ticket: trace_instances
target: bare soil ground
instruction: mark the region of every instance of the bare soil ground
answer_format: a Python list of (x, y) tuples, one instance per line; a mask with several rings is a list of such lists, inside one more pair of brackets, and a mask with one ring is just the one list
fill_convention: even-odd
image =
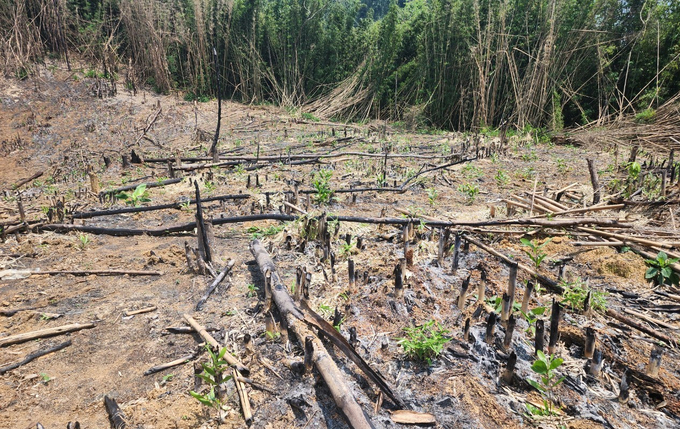
[[(665, 347), (660, 374), (652, 383), (634, 379), (627, 404), (617, 400), (624, 368), (643, 372), (655, 340), (598, 312), (588, 315), (566, 308), (556, 354), (565, 360), (556, 373), (567, 378), (554, 392), (560, 414), (551, 417), (529, 416), (525, 403), (542, 404), (542, 397), (524, 381), (538, 377), (530, 368), (535, 358), (528, 324), (519, 314), (512, 346), (517, 355), (516, 380), (510, 385), (499, 382), (509, 352), (484, 342), (487, 314), (508, 286), (508, 266), (472, 244), (460, 257), (459, 269), (453, 274), (450, 243), (443, 261), (437, 262), (439, 230), (415, 223), (413, 264), (406, 268), (404, 297), (395, 297), (393, 269), (405, 252), (400, 226), (342, 222), (332, 239), (335, 267), (323, 260), (319, 243), (310, 240), (303, 252), (295, 250), (301, 239), (301, 222), (258, 221), (214, 226), (214, 266), (221, 270), (230, 258), (236, 261), (233, 271), (198, 313), (193, 308), (213, 278), (189, 272), (184, 253), (185, 241), (196, 247), (195, 233), (126, 237), (80, 233), (37, 232), (10, 234), (0, 244), (0, 310), (31, 308), (0, 319), (0, 341), (5, 336), (73, 323), (94, 322), (95, 328), (0, 348), (0, 367), (21, 360), (25, 355), (71, 338), (72, 346), (0, 375), (0, 428), (61, 428), (78, 420), (83, 428), (109, 427), (102, 397), (109, 395), (121, 405), (131, 428), (245, 427), (236, 393), (228, 384), (226, 420), (218, 423), (215, 410), (203, 406), (188, 393), (196, 387), (192, 363), (146, 377), (145, 370), (187, 354), (203, 340), (191, 334), (168, 334), (166, 326), (182, 326), (187, 312), (203, 325), (219, 329), (215, 336), (252, 370), (251, 378), (273, 389), (275, 395), (247, 386), (254, 415), (253, 428), (348, 428), (319, 374), (295, 375), (286, 363), (304, 354), (296, 342), (289, 353), (281, 336), (266, 335), (262, 278), (248, 248), (254, 233), (259, 235), (269, 249), (287, 286), (295, 284), (295, 269), (303, 265), (312, 275), (310, 306), (329, 320), (336, 308), (342, 313), (341, 334), (356, 328), (358, 351), (413, 410), (434, 414), (440, 428), (560, 427), (678, 428), (680, 375), (676, 348)], [(98, 177), (103, 191), (127, 184), (158, 182), (169, 175), (164, 163), (142, 163), (123, 170), (120, 157), (133, 150), (145, 158), (205, 156), (216, 118), (217, 102), (192, 104), (175, 95), (162, 96), (144, 91), (134, 95), (119, 86), (117, 96), (100, 99), (89, 94), (93, 80), (55, 66), (26, 81), (0, 81), (0, 188), (5, 190), (0, 206), (0, 222), (6, 227), (20, 222), (17, 201), (21, 199), (27, 220), (43, 223), (57, 196), (65, 198), (67, 223), (71, 213), (126, 206), (122, 201), (103, 201), (92, 193), (88, 169)], [(249, 199), (205, 203), (206, 219), (280, 211), (286, 191), (312, 189), (313, 174), (321, 169), (331, 171), (330, 189), (376, 187), (384, 168), (383, 148), (401, 156), (386, 160), (386, 187), (397, 186), (425, 169), (477, 153), (473, 136), (440, 132), (427, 134), (407, 131), (394, 124), (334, 124), (303, 119), (273, 106), (251, 106), (224, 102), (220, 151), (225, 156), (280, 156), (282, 160), (248, 172), (249, 163), (188, 172), (181, 183), (148, 189), (149, 205), (171, 203), (194, 197), (192, 181), (199, 181), (203, 197), (245, 193)], [(615, 151), (550, 145), (530, 135), (510, 137), (503, 152), (417, 176), (403, 192), (336, 193), (332, 204), (309, 203), (310, 213), (372, 217), (399, 217), (405, 209), (417, 217), (457, 221), (483, 221), (507, 217), (504, 199), (536, 190), (547, 195), (574, 183), (563, 203), (573, 209), (593, 198), (585, 157), (594, 158), (604, 184), (622, 174), (617, 167), (625, 156)], [(558, 271), (549, 261), (568, 259), (566, 280), (587, 279), (591, 290), (605, 293), (608, 309), (635, 308), (674, 327), (647, 326), (677, 339), (678, 313), (648, 312), (645, 308), (678, 303), (655, 294), (644, 278), (646, 266), (641, 256), (607, 247), (577, 248), (573, 244), (589, 235), (572, 229), (516, 226), (460, 228), (528, 266), (519, 237), (537, 238), (547, 256), (540, 273), (554, 279)], [(194, 221), (194, 204), (179, 208), (75, 220), (74, 224), (115, 228), (159, 228)], [(450, 341), (431, 365), (409, 359), (398, 342), (406, 327), (420, 325), (434, 319), (449, 331)], [(356, 398), (377, 428), (402, 427), (391, 420), (389, 400), (376, 411), (377, 390), (341, 352), (328, 346)], [(583, 215), (629, 220), (638, 231), (665, 231), (667, 241), (678, 241), (667, 219), (677, 215), (677, 205), (646, 210), (637, 208)], [(106, 270), (161, 270), (162, 276), (39, 275), (10, 279), (11, 270)], [(606, 360), (599, 378), (586, 376), (582, 340), (586, 326), (594, 328)], [(351, 154), (301, 165), (287, 163), (288, 154), (371, 153), (372, 157)], [(352, 257), (360, 274), (356, 291), (348, 291), (347, 259)], [(544, 289), (531, 300), (530, 308), (546, 306), (559, 297)], [(471, 276), (466, 308), (456, 307), (462, 281)], [(476, 289), (484, 281), (486, 302), (478, 315)], [(520, 269), (516, 301), (521, 301), (528, 274)], [(11, 185), (40, 171), (45, 174), (14, 191)], [(463, 323), (471, 316), (471, 342), (462, 342)], [(244, 333), (253, 336), (255, 353), (247, 353), (243, 345)], [(157, 310), (129, 317), (123, 312), (153, 305)], [(481, 137), (482, 148), (500, 144), (499, 137)], [(342, 245), (348, 232), (354, 237), (351, 246)], [(497, 341), (503, 341), (503, 327), (496, 328)], [(356, 249), (356, 237), (361, 237), (366, 248)], [(163, 109), (141, 139), (159, 108)], [(306, 196), (297, 205), (306, 207)]]

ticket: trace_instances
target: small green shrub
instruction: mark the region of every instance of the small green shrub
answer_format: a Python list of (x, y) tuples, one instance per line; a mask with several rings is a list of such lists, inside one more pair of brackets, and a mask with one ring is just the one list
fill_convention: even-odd
[(226, 348), (220, 349), (217, 355), (208, 344), (205, 349), (209, 352), (210, 359), (208, 363), (200, 363), (204, 371), (197, 376), (210, 385), (210, 391), (204, 394), (200, 394), (194, 391), (190, 391), (191, 396), (204, 405), (218, 409), (222, 406), (221, 401), (216, 395), (215, 388), (225, 381), (230, 379), (232, 376), (224, 376), (225, 372), (228, 371), (229, 366), (226, 360), (224, 360), (224, 356), (227, 352)]
[(607, 305), (606, 297), (608, 293), (593, 290), (586, 287), (584, 283), (579, 278), (575, 281), (570, 283), (562, 282), (561, 285), (564, 289), (563, 296), (563, 303), (567, 304), (572, 310), (582, 310), (589, 291), (591, 295), (590, 300), (590, 305), (593, 310), (601, 312), (606, 311)]
[(247, 229), (247, 231), (251, 236), (252, 239), (261, 239), (261, 238), (275, 235), (281, 232), (285, 227), (285, 225), (274, 225), (262, 228), (256, 226), (252, 226)]
[(668, 284), (678, 286), (680, 282), (680, 276), (670, 267), (680, 259), (673, 258), (669, 258), (665, 252), (661, 251), (657, 255), (656, 259), (648, 259), (644, 261), (650, 266), (645, 274), (645, 279), (652, 279), (655, 285), (659, 285)]
[(508, 184), (510, 179), (508, 175), (504, 170), (500, 169), (499, 169), (496, 174), (494, 178), (498, 186), (498, 187), (502, 187)]
[(542, 248), (548, 244), (553, 238), (548, 239), (542, 244), (538, 245), (535, 240), (529, 240), (525, 238), (521, 238), (520, 240), (523, 246), (528, 247), (528, 250), (522, 249), (523, 252), (530, 258), (533, 263), (537, 271), (545, 257), (548, 255), (542, 251)]
[(148, 191), (146, 190), (147, 184), (139, 184), (132, 193), (121, 192), (116, 194), (116, 198), (123, 200), (129, 205), (137, 207), (143, 202), (148, 202), (152, 200), (148, 196)]
[(303, 112), (302, 114), (301, 112), (301, 117), (306, 120), (314, 122), (319, 122), (320, 120), (312, 114), (311, 113)]
[(426, 362), (431, 365), (432, 359), (438, 356), (442, 351), (444, 346), (450, 339), (446, 337), (450, 332), (445, 329), (434, 319), (420, 326), (404, 328), (406, 336), (397, 339), (398, 343), (403, 347), (405, 352), (410, 358)]
[(540, 376), (539, 382), (531, 379), (526, 380), (540, 392), (544, 399), (543, 402), (544, 407), (541, 409), (527, 404), (527, 408), (530, 413), (534, 415), (553, 415), (554, 388), (560, 384), (566, 377), (556, 378), (555, 370), (563, 363), (563, 359), (552, 356), (546, 356), (542, 351), (538, 350), (537, 353), (538, 359), (532, 365), (531, 369)]
[(332, 199), (333, 193), (330, 187), (329, 183), (332, 176), (332, 171), (323, 169), (319, 171), (314, 174), (313, 178), (312, 185), (316, 191), (315, 199), (317, 203), (322, 204), (329, 204)]
[(437, 198), (439, 194), (436, 188), (432, 187), (427, 189), (428, 201), (431, 206), (434, 206), (436, 202)]
[(458, 186), (458, 190), (466, 196), (466, 200), (467, 204), (473, 204), (479, 192), (479, 188), (476, 184), (464, 183)]

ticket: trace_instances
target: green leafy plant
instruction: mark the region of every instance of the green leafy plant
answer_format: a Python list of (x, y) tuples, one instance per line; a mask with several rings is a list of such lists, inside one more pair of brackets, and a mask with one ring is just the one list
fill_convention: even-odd
[(301, 115), (302, 118), (306, 120), (314, 122), (318, 122), (321, 121), (317, 117), (310, 113), (304, 112), (302, 112)]
[(651, 108), (649, 108), (640, 112), (635, 115), (635, 122), (639, 123), (650, 124), (648, 123), (653, 123), (656, 117), (656, 113), (655, 109)]
[(123, 200), (129, 205), (137, 207), (143, 202), (148, 202), (152, 200), (148, 197), (147, 184), (139, 184), (132, 193), (121, 192), (116, 194), (116, 198)]
[(79, 240), (79, 245), (78, 245), (81, 250), (84, 250), (90, 242), (89, 236), (85, 234), (81, 234), (78, 236)]
[(402, 346), (405, 352), (410, 358), (426, 362), (431, 365), (432, 359), (438, 356), (442, 351), (444, 346), (450, 339), (446, 337), (450, 332), (445, 329), (434, 319), (420, 326), (403, 328), (407, 336), (397, 339), (398, 344)]
[(216, 186), (214, 182), (210, 181), (206, 181), (204, 184), (205, 189), (208, 194), (216, 189)]
[(433, 206), (435, 205), (438, 196), (438, 192), (436, 188), (432, 187), (431, 187), (427, 189), (428, 200), (430, 205)]
[[(502, 297), (496, 295), (485, 299), (486, 303), (494, 308), (494, 313), (500, 313), (502, 309)], [(513, 301), (513, 307), (511, 312), (513, 313), (521, 310), (521, 305), (518, 301)]]
[(503, 187), (509, 183), (510, 178), (504, 170), (500, 169), (499, 169), (496, 174), (494, 178), (496, 182), (499, 187)]
[(333, 314), (333, 309), (329, 304), (325, 303), (321, 303), (319, 306), (319, 313), (321, 313), (324, 317), (328, 317)]
[(661, 250), (657, 255), (656, 259), (648, 259), (644, 261), (650, 266), (645, 273), (645, 279), (652, 279), (656, 285), (668, 284), (678, 286), (680, 282), (680, 276), (670, 267), (680, 259), (674, 258), (668, 258), (668, 255)]
[(247, 232), (250, 233), (253, 239), (259, 239), (261, 238), (275, 235), (281, 232), (285, 227), (285, 225), (274, 225), (262, 228), (256, 226), (252, 226), (247, 229)]
[(538, 382), (532, 379), (528, 379), (529, 383), (540, 392), (543, 397), (543, 408), (542, 410), (537, 407), (531, 407), (527, 406), (528, 411), (533, 414), (548, 415), (553, 415), (554, 388), (560, 384), (566, 377), (557, 378), (555, 371), (563, 362), (563, 358), (556, 358), (553, 356), (546, 356), (542, 351), (538, 350), (537, 353), (538, 359), (532, 364), (531, 369), (540, 376)]
[(257, 295), (257, 291), (260, 289), (255, 286), (253, 283), (247, 285), (248, 292), (247, 293), (247, 297), (250, 298), (251, 298)]
[(525, 312), (520, 311), (523, 317), (527, 322), (529, 326), (526, 331), (526, 333), (531, 335), (531, 337), (535, 337), (535, 325), (538, 318), (544, 314), (547, 308), (544, 306), (540, 306)]
[(562, 282), (560, 286), (562, 286), (564, 290), (563, 295), (563, 303), (567, 304), (572, 310), (583, 310), (584, 302), (590, 291), (590, 305), (593, 310), (601, 312), (606, 311), (607, 304), (606, 299), (607, 293), (597, 291), (587, 288), (585, 284), (580, 278), (573, 282)]
[(567, 173), (571, 168), (567, 166), (565, 160), (562, 158), (556, 158), (555, 161), (557, 165), (558, 172), (562, 174)]
[(530, 162), (534, 162), (538, 160), (538, 157), (535, 151), (533, 150), (532, 150), (528, 153), (526, 153), (521, 156), (522, 160), (525, 161)]
[[(480, 177), (484, 174), (480, 168), (475, 165), (471, 164), (466, 164), (461, 170), (465, 177), (469, 179), (472, 179)], [(449, 148), (448, 144), (446, 147)]]
[(194, 391), (189, 391), (192, 396), (204, 405), (218, 409), (222, 406), (221, 402), (217, 395), (215, 390), (223, 382), (231, 379), (231, 376), (225, 376), (225, 372), (228, 371), (229, 366), (224, 357), (227, 351), (227, 348), (221, 348), (216, 354), (209, 345), (205, 346), (209, 354), (210, 359), (208, 363), (200, 363), (204, 371), (197, 376), (210, 386), (210, 391), (204, 394), (200, 394)]
[(467, 202), (469, 204), (473, 204), (479, 192), (479, 189), (477, 185), (468, 183), (464, 183), (458, 186), (458, 190), (466, 196)]
[(332, 171), (323, 169), (319, 171), (314, 174), (313, 178), (312, 185), (316, 191), (315, 199), (317, 203), (322, 204), (329, 204), (332, 199), (333, 193), (330, 187), (329, 183), (332, 176)]
[(530, 258), (533, 263), (537, 271), (539, 269), (541, 264), (547, 255), (547, 254), (541, 250), (545, 246), (553, 239), (551, 238), (542, 243), (539, 246), (535, 240), (529, 240), (525, 238), (521, 238), (520, 240), (523, 246), (528, 247), (528, 249), (522, 249), (525, 254)]
[(641, 167), (639, 163), (634, 161), (626, 164), (626, 168), (628, 173), (629, 179), (633, 180), (637, 180), (641, 171)]
[(52, 380), (52, 379), (48, 374), (44, 373), (40, 373), (40, 377), (41, 377), (43, 383), (47, 384), (48, 382)]

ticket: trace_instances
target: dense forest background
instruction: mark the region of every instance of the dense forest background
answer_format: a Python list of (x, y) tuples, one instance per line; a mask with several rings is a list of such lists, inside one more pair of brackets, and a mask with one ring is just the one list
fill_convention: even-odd
[(102, 75), (118, 75), (129, 86), (147, 83), (160, 92), (183, 90), (188, 99), (214, 97), (218, 90), (216, 70), (220, 77), (221, 96), (245, 102), (270, 102), (335, 119), (379, 118), (458, 130), (481, 129), (509, 124), (518, 128), (541, 127), (559, 131), (563, 126), (608, 121), (629, 113), (653, 118), (654, 109), (680, 91), (680, 2), (674, 0), (299, 0), (1, 0), (0, 5), (0, 72), (21, 78), (31, 75), (48, 57), (85, 59)]

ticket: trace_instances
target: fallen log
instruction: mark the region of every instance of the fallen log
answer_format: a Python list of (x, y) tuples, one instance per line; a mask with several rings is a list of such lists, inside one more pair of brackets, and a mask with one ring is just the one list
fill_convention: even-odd
[(145, 313), (153, 311), (154, 311), (158, 308), (154, 305), (152, 306), (135, 310), (125, 310), (123, 313), (124, 316), (127, 317)]
[(125, 191), (134, 190), (139, 186), (143, 184), (146, 185), (146, 188), (160, 187), (172, 184), (180, 183), (184, 178), (175, 178), (161, 181), (150, 182), (144, 183), (139, 183), (127, 185), (120, 187), (108, 190), (102, 191), (98, 194), (103, 197), (107, 195), (120, 193)]
[(362, 359), (338, 331), (324, 319), (313, 311), (303, 299), (301, 303), (302, 310), (297, 307), (290, 296), (277, 271), (273, 261), (259, 240), (252, 240), (250, 249), (257, 262), (261, 272), (265, 277), (270, 276), (271, 280), (271, 295), (281, 314), (286, 319), (288, 327), (294, 332), (301, 343), (305, 343), (309, 337), (312, 342), (313, 355), (312, 361), (321, 374), (330, 389), (336, 403), (347, 417), (353, 427), (371, 427), (370, 422), (360, 408), (348, 388), (342, 381), (342, 376), (334, 362), (327, 353), (324, 346), (316, 335), (313, 335), (312, 328), (316, 328), (348, 357), (399, 407), (404, 407), (404, 402), (392, 391), (384, 380)]
[(111, 427), (114, 429), (125, 429), (126, 427), (125, 415), (118, 405), (116, 401), (108, 396), (105, 396), (104, 399), (105, 406), (110, 419)]
[(269, 255), (258, 240), (251, 241), (250, 249), (257, 262), (261, 272), (270, 274), (272, 279), (272, 296), (281, 314), (286, 320), (288, 327), (292, 329), (300, 342), (304, 343), (305, 338), (312, 337), (314, 351), (313, 362), (328, 387), (335, 402), (347, 418), (351, 427), (355, 429), (368, 429), (373, 427), (370, 421), (356, 401), (350, 390), (342, 381), (342, 374), (335, 363), (325, 350), (321, 342), (301, 321), (305, 317), (294, 304), (285, 287), (281, 282), (275, 266)]
[(67, 340), (67, 341), (52, 347), (43, 350), (39, 350), (28, 355), (23, 359), (19, 362), (0, 367), (0, 375), (17, 368), (30, 362), (39, 357), (64, 349), (72, 344), (72, 340)]
[(25, 184), (42, 176), (44, 172), (40, 171), (27, 178), (22, 179), (15, 183), (15, 184), (11, 185), (11, 189), (13, 190), (17, 190), (18, 189)]
[[(183, 202), (178, 202), (152, 206), (131, 207), (116, 209), (85, 212), (78, 212), (71, 215), (73, 219), (82, 219), (130, 213), (134, 213), (167, 209), (179, 209), (188, 204), (195, 204), (197, 200), (193, 199)], [(231, 195), (226, 195), (207, 198), (201, 198), (202, 202), (222, 201), (231, 200), (246, 199), (250, 198), (250, 194), (235, 194)]]
[[(614, 226), (622, 228), (629, 228), (630, 224), (622, 223), (617, 219), (583, 218), (553, 220), (529, 218), (474, 222), (468, 221), (434, 221), (421, 218), (377, 218), (350, 216), (337, 216), (327, 215), (326, 220), (331, 221), (393, 225), (402, 225), (420, 223), (426, 226), (439, 227), (458, 227), (467, 226), (471, 227), (513, 225), (538, 226), (549, 228), (559, 228), (572, 227), (587, 224), (607, 226)], [(75, 231), (95, 234), (119, 236), (135, 236), (139, 235), (164, 236), (174, 233), (193, 231), (196, 227), (196, 222), (183, 223), (161, 228), (134, 229), (130, 228), (108, 228), (84, 225), (62, 224), (45, 224), (35, 228), (40, 231), (68, 232)], [(275, 213), (228, 217), (211, 219), (213, 225), (248, 222), (263, 220), (295, 221), (301, 218), (301, 216), (290, 215)]]
[(4, 347), (9, 345), (16, 344), (36, 339), (59, 335), (84, 329), (90, 329), (96, 326), (92, 323), (79, 324), (75, 324), (65, 325), (53, 328), (34, 331), (8, 336), (9, 337), (0, 338), (0, 347)]
[(158, 271), (148, 271), (140, 270), (136, 271), (130, 270), (75, 270), (73, 271), (36, 271), (31, 273), (31, 276), (36, 275), (69, 275), (80, 276), (99, 275), (97, 276), (116, 275), (143, 276), (145, 275), (156, 276), (164, 274)]

